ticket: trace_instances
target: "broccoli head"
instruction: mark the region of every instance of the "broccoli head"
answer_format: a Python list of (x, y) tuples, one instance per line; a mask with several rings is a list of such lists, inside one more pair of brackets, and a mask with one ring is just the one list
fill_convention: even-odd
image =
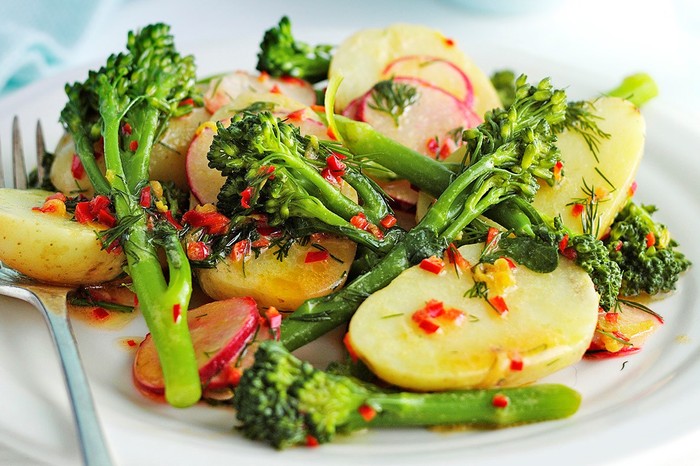
[(278, 449), (298, 445), (331, 442), (337, 433), (348, 433), (370, 427), (401, 427), (464, 424), (493, 427), (500, 427), (567, 417), (576, 411), (580, 403), (580, 394), (565, 386), (553, 384), (501, 389), (470, 390), (435, 393), (415, 393), (387, 391), (350, 377), (321, 371), (293, 356), (280, 342), (270, 340), (262, 343), (256, 352), (254, 364), (245, 371), (235, 391), (234, 404), (242, 433), (250, 439), (266, 442)]
[(689, 268), (691, 263), (681, 252), (674, 249), (678, 244), (671, 237), (667, 228), (653, 219), (652, 215), (657, 209), (653, 206), (639, 205), (630, 200), (615, 218), (609, 234), (604, 240), (611, 259), (618, 264), (622, 271), (621, 295), (626, 296), (634, 296), (642, 293), (655, 294), (673, 291), (680, 274)]
[(330, 62), (332, 46), (328, 45), (321, 45), (313, 46), (296, 40), (293, 36), (291, 30), (291, 21), (284, 15), (276, 26), (266, 31), (260, 46), (258, 57), (257, 70), (266, 72), (275, 77), (284, 76), (290, 76), (303, 79), (313, 83), (326, 79)]

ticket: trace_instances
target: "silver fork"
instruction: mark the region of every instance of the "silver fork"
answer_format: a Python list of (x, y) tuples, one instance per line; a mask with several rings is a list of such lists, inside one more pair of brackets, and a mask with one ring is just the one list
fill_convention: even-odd
[[(0, 264), (0, 294), (26, 301), (41, 311), (44, 316), (51, 333), (61, 363), (79, 439), (81, 454), (85, 464), (91, 466), (111, 465), (112, 463), (97, 415), (87, 379), (80, 358), (68, 316), (66, 298), (69, 288), (45, 285), (35, 282)], [(14, 187), (18, 189), (27, 189), (27, 181), (24, 157), (18, 119), (15, 117), (13, 124), (12, 146)], [(43, 136), (39, 122), (37, 128), (37, 169), (42, 170), (41, 162), (45, 151)], [(1, 157), (0, 160), (0, 188), (4, 187), (4, 181)], [(39, 176), (44, 174), (40, 171)]]

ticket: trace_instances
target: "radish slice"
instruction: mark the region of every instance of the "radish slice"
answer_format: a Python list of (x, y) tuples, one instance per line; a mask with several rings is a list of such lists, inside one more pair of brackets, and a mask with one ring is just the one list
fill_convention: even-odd
[(382, 79), (405, 77), (419, 79), (440, 88), (453, 95), (471, 109), (474, 103), (474, 90), (470, 79), (457, 65), (443, 58), (423, 55), (411, 55), (396, 59), (388, 64), (383, 71)]
[[(188, 311), (188, 321), (201, 381), (205, 384), (242, 351), (248, 341), (254, 336), (259, 320), (259, 315), (255, 301), (251, 298), (234, 298), (222, 301), (216, 301)], [(165, 390), (164, 378), (156, 349), (150, 334), (143, 341), (137, 351), (132, 369), (134, 382), (138, 389), (148, 395), (163, 395)]]
[(316, 100), (316, 94), (312, 86), (307, 82), (300, 79), (287, 77), (279, 78), (274, 78), (264, 73), (256, 76), (244, 71), (237, 71), (212, 81), (204, 95), (205, 108), (214, 114), (218, 109), (227, 104), (243, 93), (250, 92), (268, 93), (270, 92), (285, 95), (307, 106), (315, 104)]
[(374, 108), (374, 99), (371, 89), (363, 98), (357, 113), (358, 119), (372, 125), (376, 130), (416, 151), (432, 157), (444, 158), (456, 149), (461, 141), (461, 129), (473, 127), (481, 122), (480, 118), (461, 101), (451, 94), (442, 89), (416, 78), (395, 78), (394, 82), (413, 86), (418, 92), (418, 100), (408, 107), (400, 117), (397, 125), (390, 115)]
[(194, 137), (188, 149), (185, 164), (187, 179), (191, 192), (200, 204), (215, 203), (219, 192), (225, 181), (225, 179), (218, 170), (208, 167), (208, 162), (207, 155), (215, 133), (215, 125), (211, 121), (200, 126), (196, 132)]

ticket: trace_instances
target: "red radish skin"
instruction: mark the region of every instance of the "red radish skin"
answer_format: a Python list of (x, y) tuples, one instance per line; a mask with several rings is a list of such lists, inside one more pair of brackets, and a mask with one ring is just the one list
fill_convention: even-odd
[(474, 104), (474, 90), (470, 79), (457, 65), (447, 60), (437, 57), (425, 55), (409, 55), (397, 59), (389, 63), (383, 71), (382, 79), (399, 78), (417, 78), (443, 90), (453, 95), (471, 109)]
[(274, 78), (266, 74), (262, 74), (257, 76), (243, 71), (236, 71), (221, 78), (213, 80), (204, 95), (205, 108), (212, 114), (242, 93), (251, 91), (263, 93), (275, 92), (285, 95), (305, 105), (310, 106), (316, 104), (316, 93), (310, 84), (300, 79)]
[(219, 171), (209, 168), (208, 163), (207, 155), (215, 133), (214, 124), (205, 124), (198, 129), (188, 149), (185, 164), (187, 179), (190, 189), (193, 195), (200, 204), (215, 203), (219, 192), (225, 180)]
[[(232, 360), (238, 356), (256, 332), (260, 318), (255, 301), (251, 298), (233, 298), (226, 300), (212, 302), (191, 310), (187, 314), (189, 326), (199, 370), (200, 378), (204, 385)], [(164, 394), (164, 381), (161, 367), (155, 346), (149, 333), (139, 346), (134, 360), (132, 373), (135, 385), (142, 392), (150, 396), (160, 396)]]
[(437, 138), (441, 145), (449, 137), (449, 133), (460, 127), (465, 128), (473, 127), (481, 123), (481, 119), (461, 101), (449, 93), (420, 79), (412, 78), (395, 78), (395, 82), (414, 86), (419, 94), (417, 101), (407, 109), (400, 118), (398, 127), (391, 117), (385, 113), (371, 108), (372, 96), (372, 90), (365, 94), (358, 108), (357, 119), (371, 124), (376, 130), (418, 152), (434, 157), (436, 153), (431, 153), (428, 141)]

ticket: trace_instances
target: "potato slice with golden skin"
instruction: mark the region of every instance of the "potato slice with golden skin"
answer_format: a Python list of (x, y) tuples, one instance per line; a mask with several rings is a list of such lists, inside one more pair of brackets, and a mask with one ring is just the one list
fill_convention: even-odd
[(68, 217), (34, 211), (32, 207), (42, 207), (47, 196), (53, 193), (42, 191), (27, 191), (8, 189), (0, 189), (0, 262), (32, 278), (46, 283), (70, 285), (93, 284), (101, 283), (116, 278), (122, 271), (122, 265), (125, 259), (123, 254), (110, 253), (103, 250), (93, 227), (71, 221)]
[(557, 144), (561, 151), (564, 175), (560, 182), (554, 186), (542, 185), (536, 196), (533, 205), (542, 213), (552, 217), (560, 214), (565, 226), (575, 232), (582, 233), (582, 213), (576, 214), (570, 204), (576, 200), (588, 197), (583, 191), (584, 181), (590, 187), (605, 191), (599, 194), (608, 194), (608, 198), (598, 203), (598, 218), (600, 222), (598, 237), (603, 236), (616, 215), (626, 202), (640, 162), (643, 154), (645, 138), (645, 121), (638, 108), (629, 101), (613, 97), (602, 97), (592, 102), (592, 112), (600, 118), (596, 121), (600, 129), (609, 134), (610, 138), (601, 140), (598, 153), (598, 162), (581, 135), (573, 131), (565, 131), (559, 136)]
[[(205, 108), (195, 108), (192, 112), (182, 117), (171, 119), (167, 128), (160, 140), (153, 147), (150, 163), (150, 179), (162, 181), (172, 181), (182, 189), (188, 189), (185, 165), (187, 150), (196, 130), (202, 122), (207, 121), (211, 116)], [(60, 139), (55, 152), (55, 159), (51, 167), (50, 176), (52, 182), (57, 189), (67, 195), (71, 195), (80, 192), (89, 197), (95, 193), (87, 175), (83, 175), (80, 179), (76, 179), (71, 170), (75, 148), (71, 135), (66, 134)], [(98, 164), (104, 173), (104, 159), (99, 159)]]
[[(274, 246), (265, 250), (257, 258), (252, 254), (237, 260), (229, 257), (218, 263), (215, 269), (197, 269), (196, 273), (201, 287), (211, 298), (219, 300), (237, 296), (251, 296), (262, 307), (272, 306), (284, 310), (294, 310), (307, 299), (328, 294), (344, 283), (355, 254), (356, 244), (346, 239), (328, 236), (324, 236), (305, 245), (296, 244), (291, 247), (286, 258), (281, 261), (277, 259)], [(333, 256), (321, 261), (306, 263), (307, 253), (320, 251), (311, 244), (317, 244), (327, 250)]]
[[(383, 73), (388, 65), (400, 58), (410, 56), (428, 56), (449, 61), (463, 71), (472, 83), (474, 92), (474, 109), (478, 116), (483, 116), (486, 111), (501, 105), (498, 96), (489, 79), (459, 48), (454, 41), (435, 30), (424, 26), (408, 24), (396, 24), (384, 29), (366, 29), (356, 33), (344, 41), (335, 52), (329, 68), (329, 77), (340, 76), (344, 78), (336, 96), (336, 111), (342, 111), (354, 99), (364, 94), (378, 82), (386, 78)], [(450, 89), (444, 81), (435, 84), (458, 96), (463, 92), (464, 82), (457, 78), (454, 82), (455, 89)]]
[[(360, 307), (351, 320), (349, 332), (350, 343), (357, 354), (379, 377), (395, 385), (413, 390), (432, 391), (500, 386), (517, 386), (534, 381), (580, 360), (591, 341), (598, 317), (598, 296), (588, 275), (568, 260), (562, 260), (558, 268), (550, 274), (535, 273), (523, 266), (517, 266), (513, 271), (515, 285), (504, 296), (510, 312), (502, 316), (483, 299), (466, 297), (466, 292), (475, 284), (469, 269), (458, 275), (450, 265), (439, 275), (415, 266), (405, 271), (385, 288), (369, 297)], [(452, 321), (441, 322), (440, 330), (431, 334), (420, 328), (412, 318), (414, 312), (424, 307), (429, 300), (442, 301), (445, 307), (459, 309), (467, 315), (460, 324)], [(472, 264), (477, 263), (483, 244), (462, 246), (459, 251)]]

